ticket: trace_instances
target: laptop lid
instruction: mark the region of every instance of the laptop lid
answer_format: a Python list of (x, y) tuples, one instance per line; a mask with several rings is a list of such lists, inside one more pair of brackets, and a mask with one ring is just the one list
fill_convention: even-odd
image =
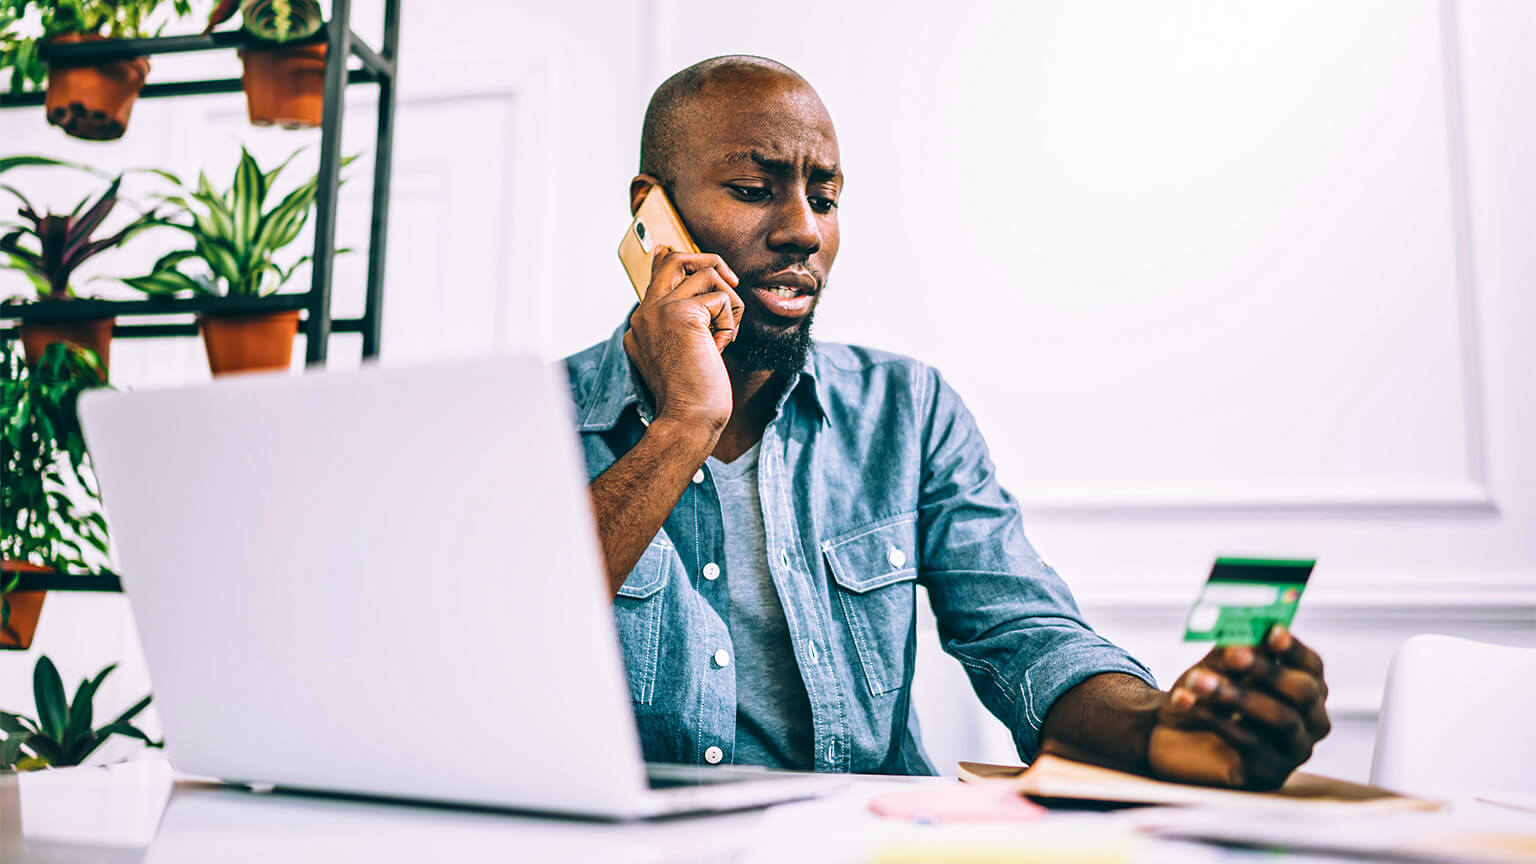
[(487, 805), (600, 813), (630, 810), (645, 788), (644, 769), (612, 617), (563, 373), (535, 358), (516, 356), (434, 367), (232, 377), (202, 387), (132, 392), (92, 392), (80, 400), (81, 418), (112, 530), (125, 591), (133, 605), (171, 758), (183, 772), (232, 780)]

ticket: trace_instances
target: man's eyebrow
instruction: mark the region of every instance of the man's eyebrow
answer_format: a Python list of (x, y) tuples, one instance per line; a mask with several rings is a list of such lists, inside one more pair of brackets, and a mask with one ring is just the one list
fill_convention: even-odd
[[(784, 176), (796, 174), (797, 165), (791, 160), (770, 155), (760, 150), (750, 149), (727, 154), (722, 161), (733, 164), (752, 163), (772, 174)], [(809, 179), (813, 182), (824, 182), (836, 179), (841, 175), (837, 164), (812, 163)]]

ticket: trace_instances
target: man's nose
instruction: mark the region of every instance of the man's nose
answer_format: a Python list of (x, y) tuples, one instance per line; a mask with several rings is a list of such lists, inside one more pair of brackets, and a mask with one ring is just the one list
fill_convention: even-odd
[(790, 250), (811, 254), (819, 250), (821, 243), (821, 231), (817, 216), (808, 199), (802, 195), (783, 196), (775, 212), (775, 222), (768, 237), (769, 248), (776, 250)]

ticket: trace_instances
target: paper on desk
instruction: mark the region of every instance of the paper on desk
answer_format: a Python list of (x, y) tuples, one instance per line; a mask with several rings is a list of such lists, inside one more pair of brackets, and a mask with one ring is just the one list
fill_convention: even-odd
[(1460, 862), (1464, 864), (1526, 864), (1536, 860), (1536, 830), (1437, 814), (1403, 812), (1318, 810), (1289, 813), (1280, 820), (1267, 810), (1236, 811), (1225, 809), (1218, 813), (1207, 810), (1182, 808), (1176, 812), (1160, 811), (1143, 820), (1150, 833), (1162, 838), (1333, 855), (1364, 856), (1418, 862)]
[(1040, 819), (1047, 811), (1017, 793), (1012, 784), (1005, 781), (965, 783), (950, 782), (927, 784), (887, 792), (873, 796), (869, 803), (870, 811), (885, 818), (929, 824), (961, 822), (1031, 822)]
[(1011, 779), (1019, 793), (1035, 797), (1132, 804), (1193, 805), (1224, 807), (1243, 807), (1305, 804), (1347, 806), (1352, 810), (1436, 810), (1442, 806), (1437, 802), (1403, 796), (1378, 788), (1296, 771), (1280, 790), (1270, 793), (1247, 792), (1160, 781), (1047, 754), (1039, 757), (1028, 767), (959, 762), (959, 776), (964, 780)]

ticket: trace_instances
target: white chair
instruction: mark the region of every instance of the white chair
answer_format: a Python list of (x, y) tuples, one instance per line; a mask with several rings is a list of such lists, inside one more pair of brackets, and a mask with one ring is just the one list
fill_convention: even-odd
[(1441, 635), (1418, 635), (1407, 640), (1396, 652), (1388, 672), (1375, 741), (1371, 783), (1397, 791), (1437, 799), (1465, 798), (1470, 796), (1536, 798), (1536, 649), (1495, 645)]

